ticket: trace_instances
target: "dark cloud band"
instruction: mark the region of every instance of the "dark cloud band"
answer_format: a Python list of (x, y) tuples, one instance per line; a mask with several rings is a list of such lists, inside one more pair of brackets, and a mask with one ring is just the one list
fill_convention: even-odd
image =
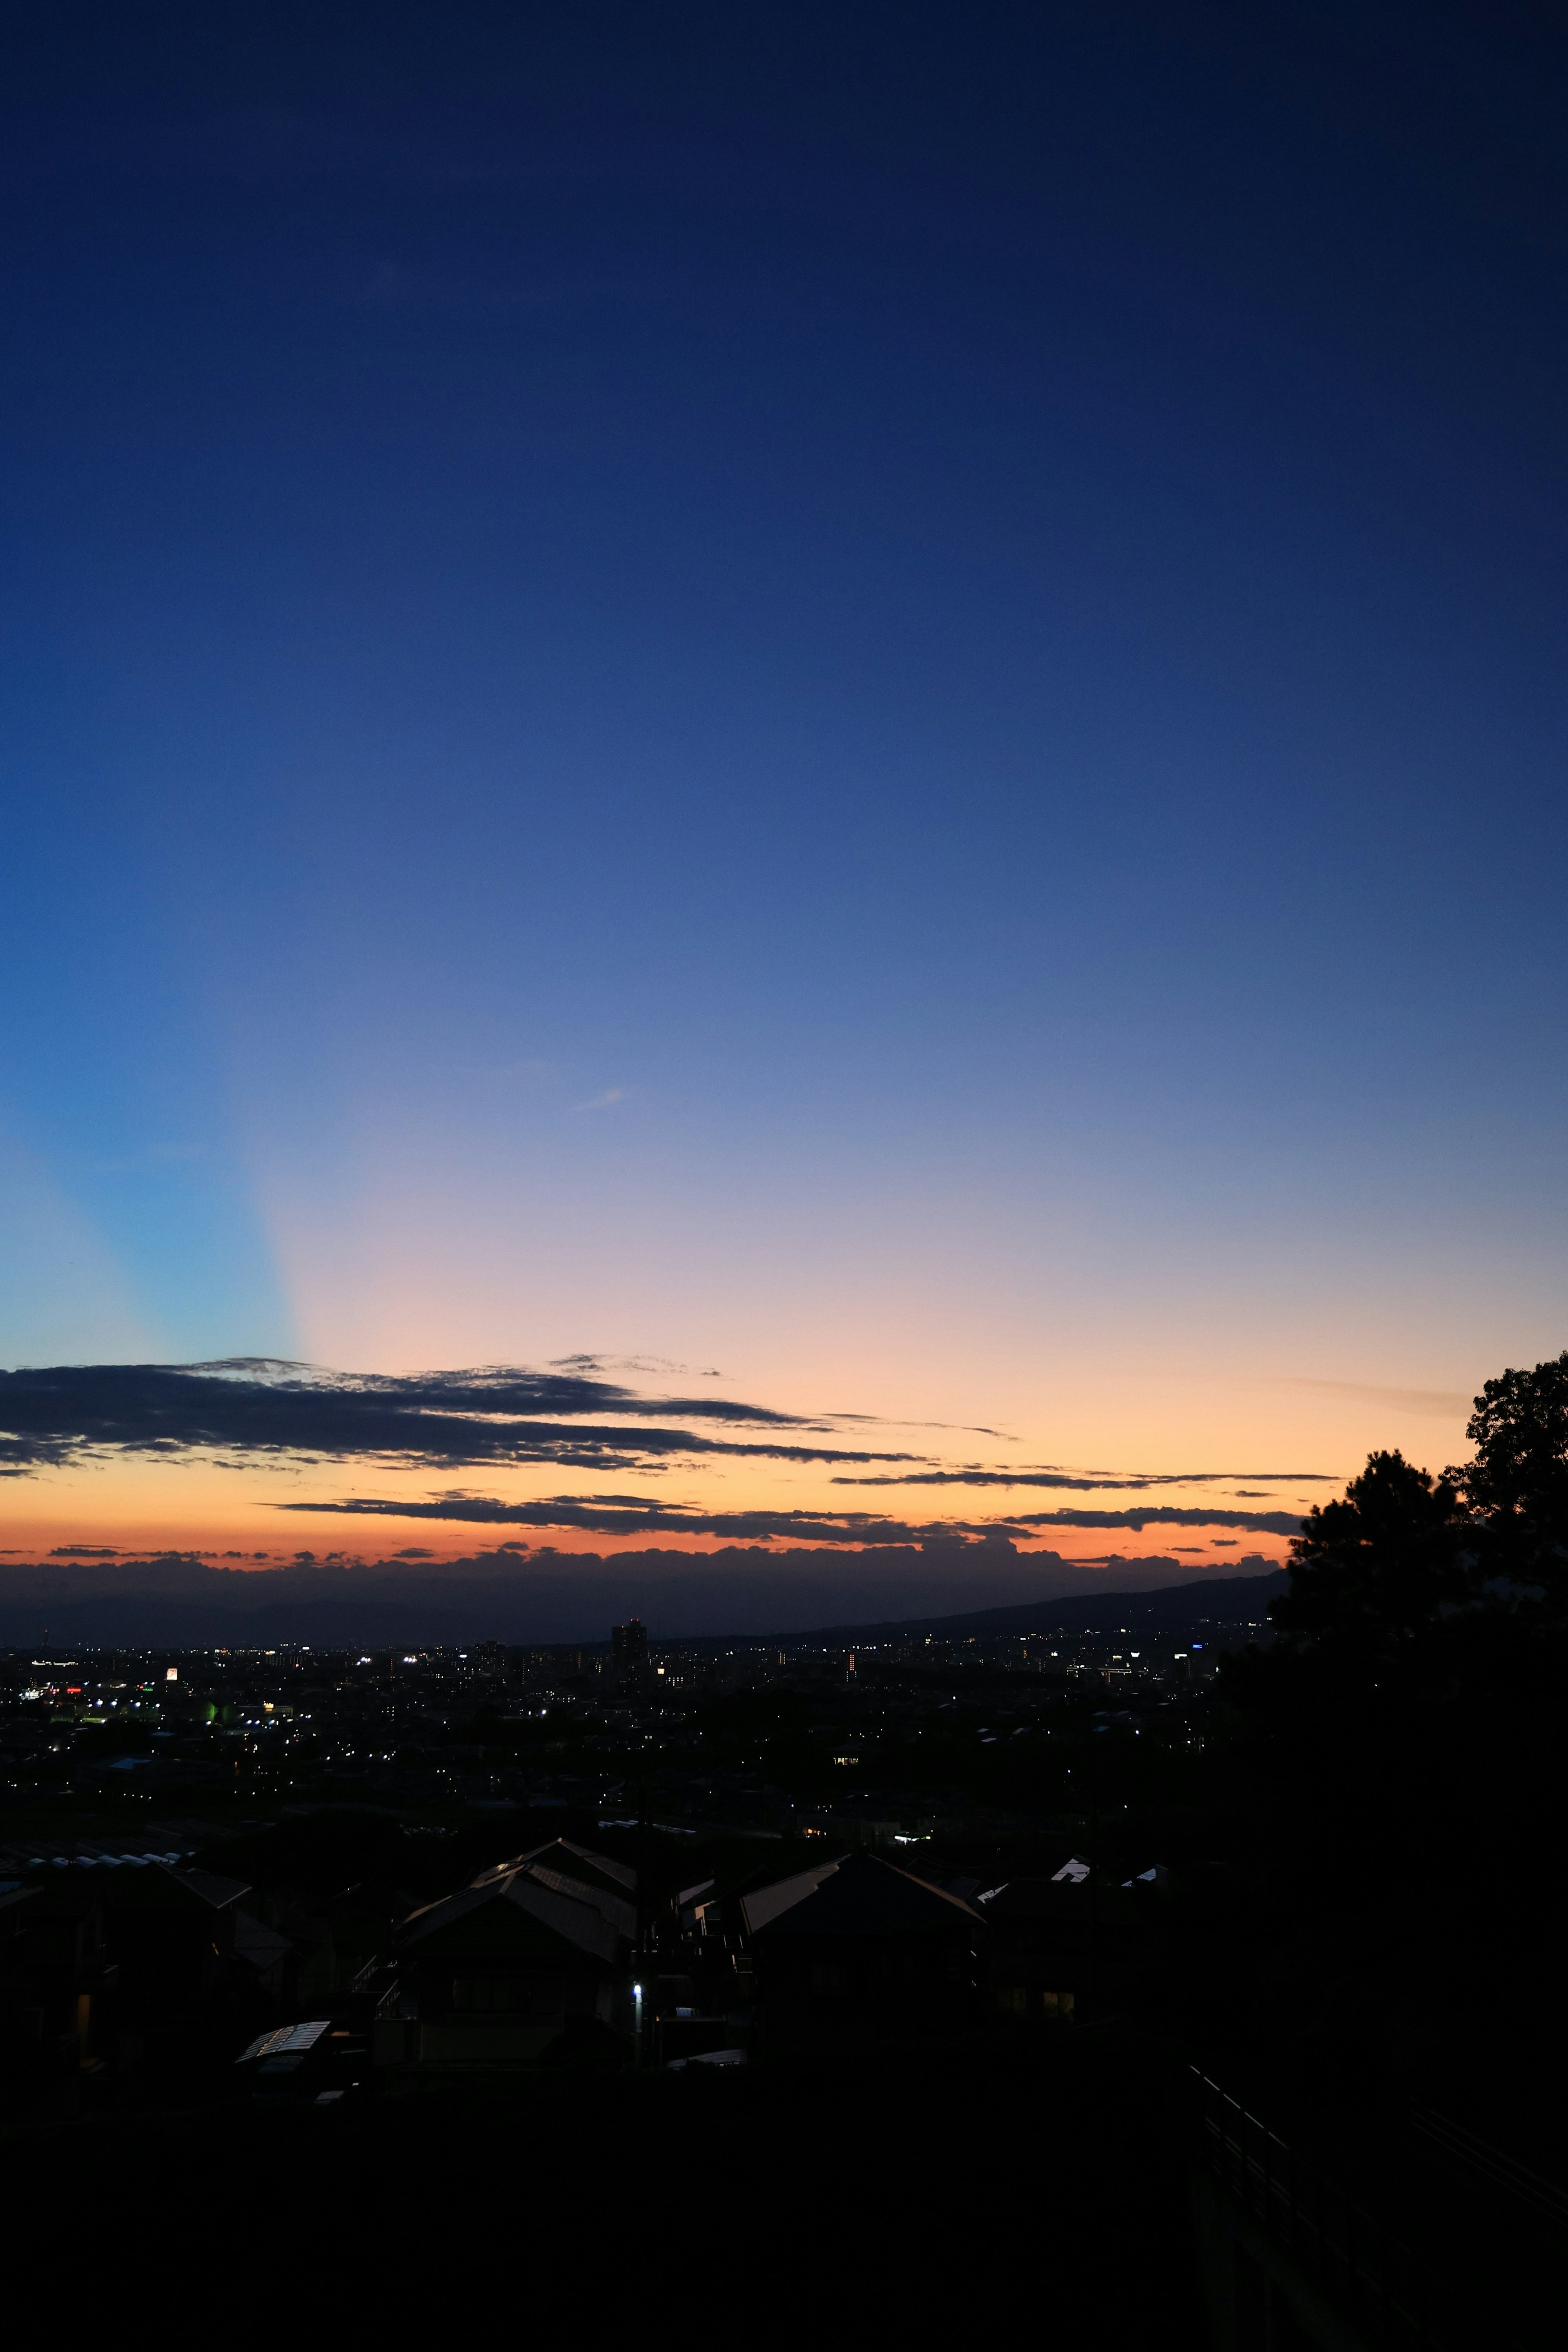
[(516, 1503), (484, 1497), (448, 1496), (420, 1503), (378, 1498), (352, 1498), (328, 1503), (293, 1503), (276, 1507), (284, 1511), (355, 1517), (429, 1520), (622, 1535), (652, 1533), (713, 1536), (735, 1542), (762, 1542), (781, 1537), (804, 1545), (911, 1545), (970, 1535), (989, 1536), (992, 1530), (953, 1527), (946, 1522), (918, 1527), (868, 1514), (822, 1515), (801, 1511), (705, 1512), (634, 1497), (563, 1497)]
[(277, 1507), (290, 1512), (372, 1518), (420, 1519), (625, 1535), (648, 1532), (710, 1536), (741, 1543), (783, 1538), (798, 1543), (867, 1546), (924, 1544), (958, 1538), (985, 1541), (1030, 1537), (1037, 1528), (1066, 1526), (1141, 1531), (1146, 1525), (1236, 1528), (1253, 1532), (1294, 1536), (1301, 1524), (1295, 1515), (1164, 1507), (1108, 1511), (1069, 1509), (1019, 1515), (999, 1521), (910, 1523), (867, 1513), (826, 1514), (793, 1511), (708, 1512), (639, 1496), (561, 1496), (521, 1503), (456, 1494), (416, 1503), (389, 1498), (349, 1498), (332, 1502), (298, 1502)]
[[(537, 1464), (607, 1472), (653, 1468), (665, 1457), (728, 1455), (793, 1462), (916, 1464), (922, 1456), (837, 1446), (826, 1423), (720, 1398), (648, 1400), (608, 1381), (507, 1368), (401, 1376), (342, 1375), (268, 1359), (214, 1364), (69, 1367), (0, 1373), (0, 1475), (20, 1475), (79, 1458), (121, 1453), (176, 1456), (196, 1451), (341, 1460), (359, 1458), (436, 1467)], [(713, 1423), (764, 1433), (751, 1437), (710, 1434)], [(696, 1430), (656, 1423), (692, 1420), (706, 1425)]]
[[(1322, 1474), (1245, 1471), (1121, 1474), (1054, 1467), (940, 1469), (921, 1455), (853, 1449), (832, 1442), (839, 1433), (859, 1438), (865, 1416), (797, 1416), (722, 1397), (647, 1399), (575, 1363), (537, 1371), (510, 1366), (397, 1376), (342, 1374), (272, 1359), (241, 1359), (187, 1366), (118, 1365), (0, 1372), (0, 1476), (126, 1454), (177, 1461), (200, 1454), (237, 1466), (259, 1460), (369, 1463), (384, 1469), (447, 1471), (539, 1467), (634, 1477), (720, 1456), (837, 1466), (834, 1485), (1095, 1492), (1251, 1481), (1320, 1480)], [(601, 1533), (704, 1535), (731, 1541), (870, 1546), (1024, 1538), (1046, 1528), (1225, 1527), (1278, 1535), (1294, 1534), (1300, 1522), (1289, 1512), (1154, 1506), (1103, 1510), (1064, 1507), (975, 1523), (914, 1523), (872, 1511), (707, 1511), (638, 1495), (560, 1496), (515, 1503), (454, 1492), (422, 1503), (374, 1497), (279, 1507), (356, 1517), (443, 1520)]]

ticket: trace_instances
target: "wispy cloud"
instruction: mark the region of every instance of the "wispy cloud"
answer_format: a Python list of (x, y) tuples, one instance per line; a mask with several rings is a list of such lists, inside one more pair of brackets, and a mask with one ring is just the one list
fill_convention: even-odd
[[(1447, 1391), (1302, 1377), (1286, 1377), (1275, 1384), (1321, 1394), (1372, 1400), (1395, 1410), (1426, 1417), (1448, 1419), (1469, 1416), (1477, 1402), (1472, 1395), (1459, 1391)], [(1273, 1474), (1284, 1478), (1299, 1474)], [(1269, 1474), (1248, 1474), (1261, 1476)]]
[(1294, 1536), (1300, 1530), (1300, 1515), (1288, 1512), (1247, 1512), (1203, 1507), (1183, 1507), (1166, 1506), (1117, 1510), (1100, 1510), (1064, 1507), (1049, 1511), (1017, 1515), (1011, 1523), (1020, 1528), (1069, 1527), (1089, 1528), (1119, 1527), (1140, 1532), (1148, 1526), (1193, 1528), (1206, 1527), (1236, 1528), (1257, 1533)]
[(1051, 1468), (1026, 1469), (970, 1467), (951, 1469), (921, 1469), (905, 1473), (836, 1477), (833, 1482), (839, 1485), (1004, 1487), (1027, 1487), (1078, 1491), (1139, 1490), (1158, 1486), (1227, 1484), (1244, 1478), (1295, 1483), (1341, 1483), (1333, 1474), (1239, 1471), (1110, 1474)]
[(574, 1112), (588, 1111), (607, 1108), (622, 1102), (626, 1097), (626, 1090), (621, 1088), (611, 1088), (572, 1107)]

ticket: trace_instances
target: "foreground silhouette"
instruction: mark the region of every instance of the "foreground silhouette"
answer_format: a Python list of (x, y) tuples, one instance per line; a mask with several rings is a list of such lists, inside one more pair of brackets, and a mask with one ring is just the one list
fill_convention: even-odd
[(1375, 1452), (1342, 1499), (1311, 1511), (1293, 1549), (1290, 1588), (1270, 1605), (1274, 1642), (1228, 1660), (1221, 1678), (1224, 1715), (1208, 1794), (1209, 1825), (1243, 1887), (1224, 1927), (1202, 1947), (1205, 2028), (1254, 2079), (1264, 2074), (1298, 2107), (1403, 2110), (1411, 2103), (1435, 2105), (1555, 2167), (1553, 2114), (1568, 2084), (1568, 2043), (1554, 1973), (1564, 1920), (1561, 1791), (1568, 1768), (1563, 1685), (1568, 1664), (1568, 1354), (1487, 1382), (1468, 1427), (1473, 1458), (1434, 1476), (1394, 1452)]

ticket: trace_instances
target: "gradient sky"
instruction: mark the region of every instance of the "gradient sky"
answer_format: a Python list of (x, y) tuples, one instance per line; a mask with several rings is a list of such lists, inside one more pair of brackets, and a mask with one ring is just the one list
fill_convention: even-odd
[[(926, 1438), (939, 1457), (1152, 1471), (1353, 1471), (1373, 1444), (1452, 1460), (1480, 1380), (1561, 1349), (1568, 1328), (1563, 529), (1568, 38), (1525, 12), (1396, 7), (23, 7), (0, 100), (5, 835), (0, 871), (0, 1365), (295, 1358), (353, 1371), (647, 1358), (633, 1384), (681, 1395), (700, 1374), (773, 1410), (1003, 1431)], [(268, 1479), (206, 1457), (40, 1467), (5, 1489), (5, 1542), (279, 1543)], [(827, 1475), (709, 1464), (681, 1476), (693, 1506), (823, 1507)]]

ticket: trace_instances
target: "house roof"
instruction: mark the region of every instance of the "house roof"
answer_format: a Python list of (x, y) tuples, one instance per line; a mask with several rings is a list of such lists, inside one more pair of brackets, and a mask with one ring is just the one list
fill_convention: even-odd
[(471, 1886), (413, 1914), (404, 1926), (403, 1943), (431, 1957), (440, 1946), (491, 1958), (563, 1959), (569, 1951), (613, 1965), (618, 1958), (623, 1937), (584, 1891), (582, 1896), (562, 1893), (526, 1870), (520, 1869), (502, 1879)]
[(998, 1888), (984, 1901), (984, 1916), (1005, 1927), (1044, 1922), (1087, 1924), (1096, 1907), (1101, 1927), (1108, 1930), (1118, 1923), (1131, 1923), (1144, 1917), (1142, 1905), (1148, 1897), (1130, 1883), (1101, 1882), (1097, 1894), (1091, 1878), (1073, 1879), (1059, 1873), (1053, 1878), (1014, 1878)]
[(562, 1878), (598, 1886), (611, 1895), (636, 1895), (637, 1873), (627, 1865), (560, 1837), (503, 1862), (479, 1874), (474, 1885), (496, 1882), (521, 1868), (542, 1866), (558, 1874)]
[(755, 1934), (786, 1910), (799, 1904), (838, 1869), (838, 1861), (835, 1859), (792, 1876), (777, 1880), (741, 1896), (742, 1916), (749, 1934)]
[(200, 1870), (178, 1868), (156, 1860), (144, 1868), (104, 1874), (101, 1884), (103, 1906), (109, 1911), (194, 1909), (218, 1912), (230, 1908), (252, 1890), (247, 1882)]
[(264, 1974), (292, 1952), (294, 1948), (288, 1939), (245, 1911), (237, 1908), (234, 1916), (234, 1948), (236, 1955), (258, 1972)]
[(981, 1922), (981, 1916), (963, 1901), (874, 1855), (855, 1853), (742, 1897), (741, 1908), (750, 1935), (871, 1936), (934, 1932)]
[(635, 1905), (586, 1881), (574, 1879), (552, 1868), (535, 1863), (527, 1868), (526, 1875), (537, 1883), (573, 1900), (590, 1904), (627, 1942), (635, 1939), (637, 1929), (637, 1916)]

